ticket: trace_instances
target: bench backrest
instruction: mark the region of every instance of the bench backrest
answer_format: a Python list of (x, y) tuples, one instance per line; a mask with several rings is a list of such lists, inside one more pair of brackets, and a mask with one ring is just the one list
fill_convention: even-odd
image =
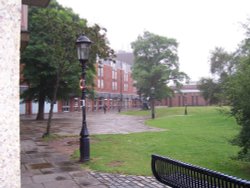
[(156, 179), (162, 183), (166, 185), (170, 186), (174, 188), (250, 188), (250, 181), (243, 180), (214, 171), (196, 166), (179, 161), (175, 160), (169, 158), (156, 155), (152, 155), (152, 160), (151, 164), (153, 173)]

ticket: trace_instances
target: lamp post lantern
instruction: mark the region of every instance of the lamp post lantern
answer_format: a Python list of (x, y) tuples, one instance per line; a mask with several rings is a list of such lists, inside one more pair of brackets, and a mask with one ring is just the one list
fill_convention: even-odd
[(89, 135), (87, 127), (86, 118), (86, 101), (85, 103), (86, 95), (86, 62), (88, 61), (89, 55), (90, 46), (92, 42), (83, 34), (79, 36), (76, 41), (76, 44), (78, 59), (80, 61), (82, 68), (82, 72), (80, 84), (80, 87), (82, 91), (81, 101), (82, 107), (82, 125), (80, 135), (80, 162), (82, 162), (89, 161), (90, 157), (89, 153), (90, 148), (89, 143)]
[(151, 94), (151, 118), (154, 119), (155, 119), (155, 106), (154, 102), (155, 96), (155, 88), (153, 87), (150, 88)]

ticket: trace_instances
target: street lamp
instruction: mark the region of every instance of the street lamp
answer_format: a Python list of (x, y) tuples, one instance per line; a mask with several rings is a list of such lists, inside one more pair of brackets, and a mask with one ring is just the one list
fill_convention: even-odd
[(155, 119), (155, 107), (154, 103), (155, 93), (155, 88), (153, 87), (150, 88), (151, 94), (151, 115), (152, 119)]
[(85, 100), (86, 96), (86, 63), (88, 60), (89, 56), (89, 52), (90, 46), (92, 42), (83, 34), (79, 36), (76, 41), (76, 44), (78, 59), (80, 61), (82, 68), (82, 74), (80, 83), (80, 87), (82, 91), (82, 95), (81, 99), (82, 105), (82, 126), (80, 134), (80, 162), (90, 161), (89, 160), (89, 149), (90, 151), (89, 142), (89, 135), (86, 122), (86, 104)]

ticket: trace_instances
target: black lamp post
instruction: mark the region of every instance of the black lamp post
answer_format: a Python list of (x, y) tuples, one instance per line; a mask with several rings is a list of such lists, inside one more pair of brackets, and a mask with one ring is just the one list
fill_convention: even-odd
[(153, 87), (151, 87), (150, 91), (151, 89), (151, 115), (152, 119), (155, 119), (155, 106), (154, 102), (155, 94), (155, 88)]
[(86, 101), (85, 103), (86, 95), (86, 63), (88, 60), (89, 56), (89, 52), (90, 46), (92, 42), (83, 34), (77, 38), (76, 43), (78, 59), (80, 62), (82, 66), (82, 73), (80, 86), (82, 91), (81, 104), (82, 102), (82, 126), (80, 134), (80, 162), (82, 162), (89, 161), (90, 157), (89, 156), (89, 149), (90, 151), (89, 142), (89, 135), (87, 127), (86, 118)]

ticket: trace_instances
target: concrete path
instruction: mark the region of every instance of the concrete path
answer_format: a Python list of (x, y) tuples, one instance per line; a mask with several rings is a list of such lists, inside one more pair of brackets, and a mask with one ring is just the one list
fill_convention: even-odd
[[(21, 144), (21, 176), (22, 188), (79, 188), (83, 187), (90, 188), (100, 188), (109, 187), (111, 188), (126, 187), (134, 188), (139, 187), (166, 187), (158, 182), (152, 177), (137, 176), (117, 174), (111, 174), (81, 169), (79, 163), (70, 159), (70, 156), (74, 150), (78, 148), (79, 137), (66, 137), (61, 140), (57, 140), (50, 142), (44, 142), (41, 138), (46, 126), (46, 121), (34, 121), (34, 116), (21, 116), (20, 126)], [(87, 123), (90, 134), (125, 134), (133, 132), (158, 131), (163, 131), (160, 129), (152, 128), (144, 125), (145, 117), (136, 117), (123, 115), (108, 112), (107, 114), (99, 113), (88, 113), (87, 118)], [(81, 112), (76, 112), (74, 113), (62, 113), (54, 114), (54, 119), (52, 127), (52, 133), (63, 135), (78, 136), (81, 126)]]

